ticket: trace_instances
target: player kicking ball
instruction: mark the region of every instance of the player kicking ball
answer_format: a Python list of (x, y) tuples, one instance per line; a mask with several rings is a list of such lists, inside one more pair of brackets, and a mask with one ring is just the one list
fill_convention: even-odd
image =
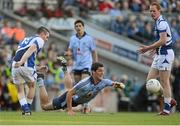
[[(160, 83), (157, 79), (151, 79), (147, 81), (146, 86), (147, 91), (154, 94), (159, 96), (163, 98), (164, 97), (163, 94), (163, 90), (164, 90)], [(170, 107), (171, 109), (177, 105), (177, 103), (175, 99), (173, 97), (170, 102)], [(163, 114), (167, 116), (168, 115), (170, 114)], [(160, 113), (157, 114), (160, 115)]]
[(74, 115), (75, 113), (72, 108), (73, 107), (75, 107), (80, 104), (86, 103), (93, 99), (100, 91), (106, 87), (111, 86), (115, 87), (116, 88), (124, 89), (125, 87), (126, 86), (122, 83), (118, 82), (111, 81), (113, 80), (105, 79), (103, 78), (104, 74), (104, 67), (102, 63), (96, 62), (97, 63), (93, 63), (91, 69), (91, 76), (88, 77), (84, 79), (79, 82), (73, 87), (60, 96), (56, 98), (54, 98), (51, 102), (49, 99), (47, 92), (45, 88), (44, 83), (42, 78), (38, 78), (38, 83), (40, 90), (40, 94), (41, 108), (46, 111), (50, 110), (65, 109), (67, 110), (68, 115)]

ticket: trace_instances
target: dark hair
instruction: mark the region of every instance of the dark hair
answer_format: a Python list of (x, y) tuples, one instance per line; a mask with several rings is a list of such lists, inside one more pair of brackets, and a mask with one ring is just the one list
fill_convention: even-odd
[(74, 23), (75, 26), (77, 23), (81, 23), (84, 27), (84, 22), (81, 20), (76, 20)]
[(156, 2), (152, 2), (150, 6), (156, 6), (157, 10), (159, 10), (160, 12), (161, 8), (160, 4)]
[(100, 67), (104, 67), (102, 63), (96, 62), (94, 63), (93, 63), (91, 67), (91, 71), (95, 71)]
[(39, 34), (43, 32), (47, 33), (51, 33), (50, 32), (46, 27), (42, 26), (37, 29), (37, 33)]

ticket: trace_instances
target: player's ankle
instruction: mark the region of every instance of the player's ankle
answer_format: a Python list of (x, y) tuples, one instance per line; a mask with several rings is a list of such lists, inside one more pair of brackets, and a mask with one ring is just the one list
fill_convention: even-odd
[(170, 113), (171, 107), (171, 105), (167, 103), (164, 103), (164, 107), (163, 111), (167, 113)]

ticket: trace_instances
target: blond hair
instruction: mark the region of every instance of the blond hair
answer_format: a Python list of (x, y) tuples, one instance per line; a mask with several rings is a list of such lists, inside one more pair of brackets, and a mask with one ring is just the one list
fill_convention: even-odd
[(150, 6), (156, 6), (157, 10), (161, 11), (161, 7), (159, 3), (155, 2), (153, 2), (153, 4), (152, 2)]

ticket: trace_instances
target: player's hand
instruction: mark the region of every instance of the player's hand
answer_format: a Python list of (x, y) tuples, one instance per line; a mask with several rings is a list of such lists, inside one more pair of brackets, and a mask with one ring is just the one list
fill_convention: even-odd
[(141, 54), (142, 54), (146, 53), (149, 49), (149, 46), (141, 45), (139, 49), (136, 51)]
[(123, 83), (119, 82), (113, 82), (113, 86), (116, 88), (124, 89), (125, 87), (125, 85)]
[(69, 110), (67, 111), (68, 115), (72, 116), (76, 114), (75, 113), (73, 110)]
[(156, 49), (153, 49), (149, 51), (149, 56), (152, 56), (150, 57), (154, 56), (155, 52), (156, 54)]
[(69, 51), (65, 51), (64, 54), (64, 56), (71, 56), (72, 54), (73, 53)]
[(48, 67), (46, 66), (40, 66), (38, 70), (39, 73), (46, 73), (48, 71)]
[(22, 65), (21, 62), (17, 62), (14, 64), (14, 68), (17, 68), (21, 66)]

